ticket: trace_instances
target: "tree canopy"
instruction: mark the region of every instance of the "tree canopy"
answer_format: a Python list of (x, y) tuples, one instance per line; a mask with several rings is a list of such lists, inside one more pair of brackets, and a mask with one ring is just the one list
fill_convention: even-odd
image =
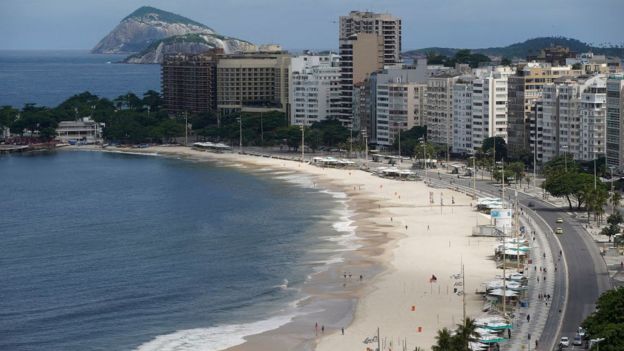
[(504, 138), (500, 137), (491, 137), (484, 139), (482, 144), (481, 151), (482, 153), (491, 155), (495, 153), (494, 158), (495, 156), (496, 161), (500, 161), (503, 159), (507, 159), (507, 146)]
[[(599, 345), (600, 350), (605, 351), (613, 351), (624, 350), (624, 287), (620, 287), (604, 292), (597, 301), (596, 311), (586, 318), (583, 325), (592, 339), (605, 338)], [(592, 350), (597, 349), (594, 346)]]

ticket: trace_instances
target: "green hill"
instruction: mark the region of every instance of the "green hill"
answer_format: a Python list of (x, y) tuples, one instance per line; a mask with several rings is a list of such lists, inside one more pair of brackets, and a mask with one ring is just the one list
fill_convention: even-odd
[(177, 23), (189, 25), (193, 25), (205, 28), (214, 31), (213, 29), (203, 24), (180, 15), (149, 6), (142, 6), (123, 19), (122, 18), (122, 22), (128, 19), (141, 19), (146, 17), (152, 17), (157, 16), (159, 21), (170, 23)]
[[(591, 51), (596, 54), (600, 54), (624, 58), (624, 46), (620, 45), (600, 46), (598, 47), (587, 44), (576, 39), (561, 37), (540, 37), (527, 40), (523, 42), (513, 44), (503, 47), (497, 47), (470, 49), (474, 53), (479, 53), (492, 56), (498, 56), (510, 58), (525, 58), (530, 55), (537, 55), (542, 49), (554, 46), (560, 46), (567, 47), (572, 51), (579, 53)], [(430, 47), (415, 50), (411, 50), (403, 53), (404, 57), (413, 57), (422, 56), (429, 52), (451, 57), (462, 48), (452, 48)]]

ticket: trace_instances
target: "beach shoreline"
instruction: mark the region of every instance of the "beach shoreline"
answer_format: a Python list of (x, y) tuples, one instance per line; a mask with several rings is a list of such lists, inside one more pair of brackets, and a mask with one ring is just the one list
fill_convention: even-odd
[[(76, 147), (71, 150), (115, 152), (185, 158), (200, 161), (215, 161), (225, 165), (252, 170), (260, 168), (295, 174), (304, 174), (312, 179), (316, 188), (346, 194), (345, 202), (351, 212), (358, 248), (344, 253), (342, 262), (316, 274), (314, 283), (304, 287), (309, 298), (301, 302), (299, 307), (306, 312), (275, 329), (244, 337), (246, 342), (226, 349), (232, 351), (241, 351), (265, 349), (278, 350), (360, 350), (378, 345), (362, 343), (367, 338), (371, 339), (380, 327), (384, 345), (394, 348), (405, 345), (410, 349), (419, 346), (427, 349), (433, 344), (437, 329), (444, 327), (451, 328), (462, 319), (462, 296), (453, 292), (457, 287), (450, 277), (460, 272), (461, 264), (466, 265), (466, 295), (467, 314), (475, 318), (480, 309), (479, 297), (469, 292), (476, 290), (481, 283), (497, 274), (495, 264), (490, 258), (495, 239), (471, 238), (472, 225), (487, 221), (472, 210), (470, 197), (448, 189), (431, 189), (421, 182), (405, 182), (381, 178), (360, 170), (328, 169), (290, 160), (227, 153), (219, 154), (195, 150), (187, 147), (161, 146), (143, 149), (99, 148)], [(432, 191), (435, 204), (428, 203)], [(438, 280), (434, 283), (429, 280), (434, 274)], [(443, 207), (439, 201), (447, 201)]]

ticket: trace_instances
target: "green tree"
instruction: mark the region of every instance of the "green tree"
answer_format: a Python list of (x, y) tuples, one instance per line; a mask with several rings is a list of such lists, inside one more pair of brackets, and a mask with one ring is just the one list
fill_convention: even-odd
[(1, 107), (0, 108), (0, 128), (3, 127), (11, 127), (17, 118), (18, 113), (19, 115), (19, 110), (14, 108), (10, 106), (3, 106)]
[(44, 141), (50, 141), (57, 137), (56, 129), (51, 127), (47, 127), (42, 129), (39, 131), (39, 137)]
[(501, 61), (501, 65), (506, 66), (511, 66), (512, 62), (509, 58), (505, 57), (503, 57)]
[(507, 146), (504, 138), (500, 137), (491, 137), (483, 140), (481, 151), (482, 153), (491, 156), (495, 151), (495, 157), (496, 161), (500, 161), (507, 158)]
[(312, 150), (314, 153), (320, 147), (322, 138), (322, 133), (320, 130), (316, 129), (311, 129), (305, 139), (306, 143)]
[(434, 65), (443, 65), (448, 61), (448, 57), (439, 54), (431, 51), (432, 52), (427, 52), (426, 56), (427, 60), (427, 64)]
[(611, 237), (615, 235), (620, 233), (621, 230), (620, 229), (619, 225), (613, 224), (608, 224), (610, 225), (604, 227), (601, 231), (601, 234), (607, 236), (609, 240), (610, 243), (611, 241)]
[(453, 346), (451, 332), (447, 327), (437, 331), (436, 340), (436, 344), (432, 348), (433, 351), (453, 351)]
[[(504, 171), (505, 175), (505, 184), (508, 184), (510, 178), (513, 178), (515, 174), (512, 170), (505, 167)], [(493, 178), (498, 182), (502, 182), (502, 177), (503, 173), (502, 169), (495, 169), (493, 173)]]
[(461, 351), (471, 351), (469, 344), (472, 342), (477, 342), (480, 334), (476, 331), (477, 327), (474, 319), (466, 318), (463, 324), (458, 324), (457, 327), (455, 336), (453, 337), (455, 340), (456, 350)]
[[(605, 340), (600, 343), (599, 347), (601, 351), (615, 351), (624, 350), (624, 287), (619, 287), (605, 292), (600, 297), (597, 302), (595, 311), (583, 321), (583, 326), (593, 338), (604, 338)], [(592, 350), (598, 349), (595, 346)]]
[(348, 128), (344, 127), (339, 121), (335, 120), (325, 120), (320, 122), (315, 122), (311, 127), (311, 129), (317, 129), (321, 131), (323, 140), (322, 139), (323, 145), (331, 147), (335, 147), (342, 143), (342, 144), (346, 143), (351, 134)]
[(561, 155), (544, 164), (543, 171), (547, 177), (556, 173), (570, 172), (573, 173), (580, 171), (580, 167), (578, 163), (569, 155)]
[(523, 178), (524, 178), (525, 170), (525, 165), (523, 162), (517, 161), (518, 162), (513, 162), (509, 163), (506, 167), (510, 170), (515, 178), (517, 183), (520, 183)]
[(616, 212), (610, 215), (607, 219), (607, 223), (611, 225), (618, 225), (624, 222), (624, 218), (621, 213), (620, 211), (616, 211)]

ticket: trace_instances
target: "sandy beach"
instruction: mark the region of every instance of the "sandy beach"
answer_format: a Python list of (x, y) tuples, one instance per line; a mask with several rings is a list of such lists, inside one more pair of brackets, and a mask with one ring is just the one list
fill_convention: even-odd
[[(474, 292), (482, 289), (481, 284), (498, 274), (492, 257), (496, 239), (471, 237), (471, 231), (476, 222), (486, 223), (489, 219), (475, 213), (471, 205), (474, 200), (464, 194), (447, 189), (430, 188), (421, 181), (411, 182), (380, 178), (366, 171), (324, 168), (294, 161), (229, 153), (219, 154), (194, 150), (184, 147), (161, 146), (138, 150), (134, 149), (116, 150), (218, 161), (250, 169), (269, 169), (310, 176), (318, 187), (342, 192), (347, 195), (346, 203), (354, 213), (353, 217), (359, 248), (345, 256), (345, 261), (316, 277), (318, 283), (309, 288), (312, 299), (303, 303), (324, 306), (325, 311), (300, 317), (277, 329), (245, 338), (248, 342), (229, 349), (238, 351), (253, 350), (318, 350), (323, 351), (376, 349), (377, 343), (363, 343), (365, 339), (375, 336), (379, 327), (382, 350), (412, 349), (417, 346), (428, 349), (434, 344), (437, 330), (444, 327), (454, 328), (463, 318), (463, 297), (453, 289), (464, 290), (467, 316), (475, 318), (481, 314), (482, 298)], [(462, 263), (465, 270), (465, 287), (457, 285), (458, 280), (451, 276), (461, 273)], [(435, 203), (430, 205), (430, 191)], [(346, 272), (352, 273), (352, 277), (343, 277)]]

